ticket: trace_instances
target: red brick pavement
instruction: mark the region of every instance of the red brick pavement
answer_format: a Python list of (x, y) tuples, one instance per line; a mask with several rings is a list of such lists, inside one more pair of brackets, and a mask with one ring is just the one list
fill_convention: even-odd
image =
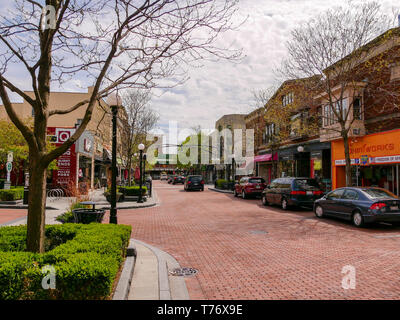
[(14, 220), (20, 218), (25, 217), (27, 214), (27, 210), (25, 209), (0, 209), (0, 225)]
[[(366, 229), (357, 229), (345, 222), (329, 219), (317, 220), (311, 212), (303, 210), (285, 212), (275, 207), (262, 207), (259, 200), (236, 199), (231, 195), (223, 194), (210, 191), (198, 192), (184, 192), (182, 186), (170, 186), (166, 183), (156, 181), (155, 186), (162, 205), (156, 207), (132, 210), (118, 210), (119, 223), (129, 224), (133, 226), (133, 237), (157, 247), (174, 256), (182, 266), (198, 268), (199, 274), (186, 280), (191, 299), (396, 299), (400, 298), (400, 229), (386, 225), (373, 226)], [(342, 286), (342, 268), (347, 265), (356, 267), (356, 289), (344, 290)], [(269, 232), (264, 235), (258, 231)]]

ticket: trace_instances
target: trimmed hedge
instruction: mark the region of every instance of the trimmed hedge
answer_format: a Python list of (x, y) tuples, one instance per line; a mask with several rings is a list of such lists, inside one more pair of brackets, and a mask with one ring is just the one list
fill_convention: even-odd
[[(88, 225), (76, 224), (67, 224), (46, 226), (46, 247), (49, 251), (43, 254), (36, 254), (22, 251), (26, 249), (26, 226), (10, 227), (0, 227), (0, 299), (87, 299), (109, 299), (115, 278), (126, 253), (126, 249), (128, 245), (131, 232), (131, 226), (92, 223)], [(41, 271), (42, 267), (48, 265), (54, 266), (56, 273), (56, 289), (43, 290), (41, 283), (44, 276)]]
[(22, 199), (24, 194), (24, 188), (18, 187), (17, 188), (13, 188), (8, 190), (2, 189), (0, 189), (0, 201), (13, 201)]

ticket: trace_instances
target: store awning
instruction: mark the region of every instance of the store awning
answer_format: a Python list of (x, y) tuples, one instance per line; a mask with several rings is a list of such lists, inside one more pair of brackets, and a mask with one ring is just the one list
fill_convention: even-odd
[(259, 155), (254, 157), (254, 162), (265, 162), (272, 161), (272, 158), (275, 162), (278, 159), (277, 154), (276, 152), (273, 158), (272, 155), (273, 154), (269, 154)]

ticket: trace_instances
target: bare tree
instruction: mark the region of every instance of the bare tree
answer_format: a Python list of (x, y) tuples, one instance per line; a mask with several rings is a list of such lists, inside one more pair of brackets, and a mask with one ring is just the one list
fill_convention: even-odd
[(290, 39), (287, 44), (288, 56), (279, 72), (286, 78), (292, 79), (316, 76), (322, 81), (315, 82), (316, 87), (310, 88), (312, 92), (320, 92), (318, 98), (322, 107), (322, 117), (324, 128), (320, 134), (335, 136), (343, 139), (344, 144), (346, 167), (346, 185), (351, 185), (351, 162), (349, 148), (349, 132), (355, 126), (362, 129), (363, 125), (361, 112), (363, 112), (360, 99), (368, 88), (376, 88), (382, 85), (376, 77), (377, 72), (383, 72), (383, 67), (389, 65), (392, 58), (386, 54), (376, 54), (375, 47), (387, 45), (391, 35), (390, 31), (383, 34), (389, 27), (392, 19), (381, 12), (380, 5), (376, 2), (368, 2), (360, 5), (351, 2), (348, 6), (331, 9), (293, 30)]
[[(46, 169), (50, 162), (68, 150), (83, 132), (89, 122), (97, 100), (105, 97), (118, 88), (150, 88), (156, 86), (171, 86), (186, 80), (186, 67), (207, 58), (238, 59), (242, 52), (219, 47), (215, 45), (217, 37), (226, 31), (234, 29), (231, 20), (237, 9), (237, 0), (145, 0), (141, 1), (133, 0), (16, 0), (9, 12), (3, 12), (0, 18), (0, 96), (9, 117), (21, 132), (29, 145), (30, 171), (30, 186), (27, 228), (27, 251), (44, 252), (44, 234), (46, 190)], [(48, 119), (53, 116), (67, 114), (79, 108), (85, 108), (85, 116), (73, 135), (62, 145), (49, 152), (46, 147), (46, 130)], [(64, 109), (51, 109), (49, 102), (51, 85), (62, 85), (73, 79), (80, 79), (91, 82), (94, 86), (90, 98)], [(9, 96), (11, 90), (32, 105), (35, 116), (33, 130), (25, 125), (13, 107)], [(33, 90), (33, 96), (28, 95), (13, 81), (12, 72), (16, 69), (24, 73)]]
[(128, 179), (129, 187), (131, 184), (131, 172), (134, 153), (137, 152), (137, 147), (141, 142), (146, 141), (146, 137), (149, 132), (154, 129), (159, 119), (159, 115), (150, 107), (151, 95), (150, 91), (146, 90), (139, 90), (130, 90), (123, 95), (123, 105), (126, 111), (126, 119), (122, 119), (122, 137), (123, 141), (120, 146), (119, 151), (121, 158), (125, 160), (126, 166), (128, 170)]

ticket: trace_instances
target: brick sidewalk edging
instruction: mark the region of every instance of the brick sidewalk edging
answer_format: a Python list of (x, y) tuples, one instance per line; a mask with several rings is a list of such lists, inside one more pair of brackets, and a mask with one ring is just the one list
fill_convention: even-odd
[(229, 194), (233, 194), (233, 191), (227, 190), (223, 190), (211, 187), (208, 187), (209, 190), (216, 192)]

